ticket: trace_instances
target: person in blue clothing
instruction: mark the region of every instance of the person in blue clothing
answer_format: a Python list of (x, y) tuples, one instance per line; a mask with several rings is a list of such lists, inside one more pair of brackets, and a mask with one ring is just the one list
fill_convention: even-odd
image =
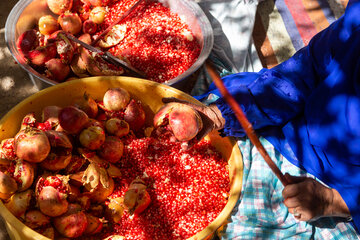
[[(228, 90), (235, 98), (259, 135), (265, 137), (288, 161), (316, 177), (320, 181), (307, 177), (297, 177), (289, 174), (285, 175), (291, 184), (284, 187), (282, 194), (285, 205), (295, 218), (301, 221), (312, 221), (325, 216), (337, 216), (352, 221), (355, 230), (359, 233), (360, 227), (360, 1), (349, 1), (345, 14), (327, 28), (315, 35), (307, 46), (298, 51), (294, 56), (276, 67), (269, 69), (264, 69), (256, 73), (247, 72), (234, 74), (223, 77), (223, 81)], [(206, 107), (193, 106), (198, 110), (204, 113), (211, 122), (206, 125), (207, 130), (218, 129), (226, 136), (244, 137), (245, 135), (233, 112), (213, 83), (206, 94), (196, 97), (200, 100), (206, 101), (212, 98), (212, 103)]]

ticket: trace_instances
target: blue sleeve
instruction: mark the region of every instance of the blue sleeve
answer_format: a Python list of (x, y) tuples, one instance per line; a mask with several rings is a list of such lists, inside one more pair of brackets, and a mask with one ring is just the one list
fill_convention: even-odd
[[(327, 67), (335, 55), (341, 55), (343, 52), (350, 51), (355, 43), (343, 40), (350, 36), (354, 29), (359, 25), (360, 19), (354, 16), (360, 13), (359, 1), (350, 1), (351, 8), (347, 9), (345, 15), (321, 32), (314, 36), (309, 45), (300, 50), (292, 57), (286, 61), (271, 69), (264, 69), (257, 73), (240, 73), (227, 76), (223, 78), (223, 82), (229, 91), (241, 105), (244, 112), (255, 129), (260, 130), (270, 126), (280, 126), (285, 124), (291, 119), (303, 112), (305, 103), (313, 91), (332, 71)], [(244, 136), (244, 132), (232, 111), (213, 84), (209, 87), (209, 92), (204, 95), (199, 97), (200, 99), (211, 93), (221, 97), (215, 103), (221, 111), (226, 122), (223, 132), (226, 135), (240, 137)]]

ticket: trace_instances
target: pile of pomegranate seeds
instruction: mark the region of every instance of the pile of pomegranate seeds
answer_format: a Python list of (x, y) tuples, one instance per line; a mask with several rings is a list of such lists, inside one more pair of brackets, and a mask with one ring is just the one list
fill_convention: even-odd
[[(154, 81), (162, 83), (174, 78), (181, 74), (191, 67), (198, 57), (200, 53), (200, 46), (194, 37), (189, 27), (181, 19), (178, 15), (170, 11), (170, 9), (155, 1), (145, 1), (127, 18), (122, 23), (127, 25), (127, 31), (124, 39), (117, 45), (108, 50), (116, 56), (124, 56), (130, 61), (131, 65), (146, 73), (147, 78)], [(112, 23), (137, 1), (134, 0), (118, 1), (108, 7), (109, 11), (103, 24), (100, 32)]]
[(219, 153), (212, 147), (208, 141), (203, 140), (187, 151), (181, 151), (181, 143), (149, 137), (140, 139), (129, 138), (125, 144), (124, 155), (121, 162), (117, 165), (122, 171), (122, 177), (115, 181), (116, 188), (110, 198), (122, 197), (131, 181), (139, 176), (148, 186), (147, 190), (151, 197), (151, 203), (147, 209), (139, 215), (130, 216), (126, 212), (119, 223), (114, 225), (113, 232), (107, 234), (118, 234), (128, 239), (169, 239), (187, 239), (203, 229), (216, 218), (226, 205), (230, 188), (227, 162), (223, 160)]

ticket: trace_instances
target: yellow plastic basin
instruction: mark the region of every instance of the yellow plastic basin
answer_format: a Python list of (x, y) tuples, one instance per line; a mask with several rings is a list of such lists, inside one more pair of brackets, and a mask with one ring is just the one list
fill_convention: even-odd
[[(51, 105), (66, 106), (72, 104), (75, 98), (80, 97), (86, 92), (96, 99), (101, 99), (108, 88), (117, 87), (121, 87), (127, 89), (133, 98), (140, 100), (143, 104), (146, 113), (148, 126), (152, 125), (152, 118), (155, 112), (163, 105), (162, 97), (175, 97), (195, 103), (201, 103), (189, 95), (169, 86), (141, 79), (126, 77), (92, 77), (67, 82), (50, 87), (39, 92), (29, 97), (17, 105), (0, 120), (0, 140), (12, 137), (18, 132), (21, 121), (26, 114), (33, 111), (40, 120), (41, 110), (46, 106)], [(230, 215), (239, 197), (241, 191), (243, 167), (241, 154), (235, 142), (232, 138), (221, 138), (217, 132), (212, 132), (207, 137), (215, 147), (229, 163), (229, 168), (231, 187), (229, 199), (225, 207), (216, 219), (204, 229), (189, 239), (195, 240), (206, 239), (212, 236), (215, 230), (222, 226)], [(5, 220), (5, 224), (11, 239), (22, 240), (50, 240), (34, 231), (25, 225), (8, 211), (4, 205), (0, 200), (0, 214)]]

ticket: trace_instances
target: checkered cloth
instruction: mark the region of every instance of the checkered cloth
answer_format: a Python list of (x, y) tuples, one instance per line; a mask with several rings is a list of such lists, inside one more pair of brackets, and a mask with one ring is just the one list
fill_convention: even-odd
[[(297, 221), (288, 211), (283, 202), (282, 194), (283, 186), (268, 166), (260, 154), (248, 139), (239, 139), (238, 144), (242, 154), (244, 166), (243, 179), (243, 184), (240, 198), (230, 217), (229, 222), (219, 233), (221, 239), (328, 239), (360, 239), (350, 222), (346, 222), (342, 219), (328, 218), (324, 218), (311, 223)], [(283, 173), (287, 173), (298, 176), (311, 176), (292, 164), (276, 151), (272, 145), (265, 139), (261, 138), (261, 142), (275, 163)]]

